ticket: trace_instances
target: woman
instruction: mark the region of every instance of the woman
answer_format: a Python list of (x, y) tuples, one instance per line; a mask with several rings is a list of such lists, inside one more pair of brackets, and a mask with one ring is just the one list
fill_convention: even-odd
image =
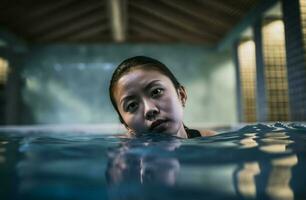
[(113, 74), (109, 89), (109, 93), (111, 101), (119, 116), (120, 120), (124, 125), (127, 128), (129, 136), (139, 136), (148, 133), (163, 133), (182, 138), (191, 138), (212, 135), (215, 133), (211, 131), (200, 131), (188, 129), (183, 122), (183, 110), (185, 106), (187, 98), (187, 94), (184, 87), (180, 84), (170, 70), (162, 63), (154, 59), (143, 56), (136, 56), (125, 60), (117, 67)]

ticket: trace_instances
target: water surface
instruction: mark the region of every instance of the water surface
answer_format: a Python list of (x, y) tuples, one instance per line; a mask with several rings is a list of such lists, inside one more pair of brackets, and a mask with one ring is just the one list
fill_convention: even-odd
[(306, 124), (286, 124), (278, 123), (273, 125), (267, 125), (261, 124), (246, 126), (236, 131), (224, 132), (215, 136), (190, 139), (182, 139), (158, 135), (150, 136), (134, 139), (123, 138), (113, 134), (91, 133), (73, 131), (53, 132), (46, 130), (35, 131), (13, 130), (0, 129), (0, 199), (144, 199), (286, 199), (306, 199)]

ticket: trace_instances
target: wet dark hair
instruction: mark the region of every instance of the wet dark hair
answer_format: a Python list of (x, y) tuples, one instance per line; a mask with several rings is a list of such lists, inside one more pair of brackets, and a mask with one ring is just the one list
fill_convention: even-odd
[(124, 121), (121, 116), (114, 98), (114, 89), (116, 84), (121, 77), (135, 68), (140, 69), (138, 68), (145, 69), (153, 69), (158, 71), (168, 77), (171, 81), (176, 89), (179, 89), (181, 86), (177, 79), (174, 75), (168, 68), (168, 67), (159, 61), (155, 59), (149, 57), (143, 56), (136, 56), (127, 59), (123, 61), (123, 62), (119, 64), (113, 73), (110, 83), (109, 90), (109, 94), (111, 102), (113, 106), (117, 112), (119, 116), (120, 122), (124, 124), (126, 126), (125, 122)]

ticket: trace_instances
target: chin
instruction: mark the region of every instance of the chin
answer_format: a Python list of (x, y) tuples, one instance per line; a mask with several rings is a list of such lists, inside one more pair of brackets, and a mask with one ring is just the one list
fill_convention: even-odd
[(153, 132), (156, 133), (168, 135), (174, 135), (172, 136), (176, 135), (176, 132), (170, 129), (169, 128), (168, 126), (167, 128), (158, 130), (154, 130)]
[(175, 136), (178, 134), (179, 129), (177, 129), (173, 127), (169, 127), (168, 129), (163, 132), (166, 133), (170, 135)]

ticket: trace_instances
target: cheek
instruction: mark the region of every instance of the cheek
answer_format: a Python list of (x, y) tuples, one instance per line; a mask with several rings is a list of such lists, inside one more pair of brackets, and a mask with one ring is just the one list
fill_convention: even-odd
[(143, 124), (143, 119), (139, 113), (137, 113), (132, 115), (128, 114), (123, 117), (123, 119), (129, 128), (137, 130), (138, 129), (142, 128)]
[[(163, 106), (166, 113), (173, 115), (174, 118), (181, 119), (183, 114), (183, 108), (181, 103), (177, 96), (174, 99), (172, 95), (168, 97), (163, 101)], [(176, 95), (175, 93), (174, 95)]]

